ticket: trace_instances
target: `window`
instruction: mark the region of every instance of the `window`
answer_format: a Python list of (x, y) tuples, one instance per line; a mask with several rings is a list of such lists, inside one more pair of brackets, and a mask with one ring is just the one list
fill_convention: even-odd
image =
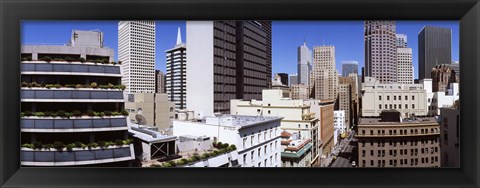
[(373, 156), (374, 154), (374, 150), (371, 150), (370, 155)]
[(243, 145), (244, 149), (246, 146), (246, 142), (247, 138), (243, 138)]
[(254, 143), (254, 135), (252, 135), (251, 138), (251, 144), (253, 147)]
[(379, 100), (382, 100), (381, 97), (382, 96), (379, 96)]
[(415, 105), (413, 103), (412, 105), (412, 109), (415, 109)]
[(405, 104), (405, 109), (408, 109), (408, 104)]
[(382, 107), (380, 103), (379, 105), (379, 109), (382, 109)]
[(258, 157), (262, 156), (261, 155), (261, 148), (258, 148)]
[(408, 96), (405, 96), (405, 100), (408, 100)]
[(396, 96), (394, 96), (394, 100), (396, 100)]
[(415, 100), (415, 96), (413, 94), (412, 96), (412, 100)]
[(387, 96), (387, 100), (390, 100), (390, 96)]
[(271, 114), (271, 112), (272, 111), (268, 110), (268, 114)]

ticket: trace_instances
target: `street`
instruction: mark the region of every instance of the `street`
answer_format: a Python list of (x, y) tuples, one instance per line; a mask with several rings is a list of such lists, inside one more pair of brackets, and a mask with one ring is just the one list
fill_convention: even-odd
[(334, 162), (329, 164), (329, 167), (352, 167), (352, 161), (355, 161), (355, 151), (356, 143), (354, 137), (353, 139), (354, 132), (352, 132), (347, 138), (343, 139), (339, 145), (334, 151), (333, 154), (338, 153), (335, 160), (332, 161)]

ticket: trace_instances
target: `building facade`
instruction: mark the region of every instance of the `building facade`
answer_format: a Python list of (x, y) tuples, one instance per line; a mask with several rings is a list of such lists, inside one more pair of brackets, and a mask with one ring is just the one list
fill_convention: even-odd
[(186, 44), (182, 42), (180, 28), (178, 28), (177, 39), (176, 45), (171, 49), (165, 51), (166, 55), (166, 92), (170, 101), (174, 102), (176, 109), (186, 109), (186, 99), (187, 95), (186, 91), (187, 87), (187, 77)]
[(442, 64), (450, 64), (452, 60), (451, 55), (451, 46), (452, 30), (447, 28), (443, 28), (430, 26), (425, 26), (418, 35), (418, 69), (419, 67), (418, 77), (420, 80), (426, 78), (431, 78), (431, 70), (436, 66)]
[(216, 141), (235, 145), (239, 155), (238, 160), (242, 167), (281, 167), (281, 153), (280, 122), (282, 118), (278, 117), (265, 117), (251, 116), (229, 115), (223, 115), (217, 116), (209, 116), (200, 122), (198, 121), (181, 121), (175, 120), (173, 123), (174, 128), (173, 132), (175, 135), (207, 136)]
[(458, 82), (455, 70), (448, 64), (441, 64), (443, 65), (438, 65), (432, 68), (431, 70), (432, 86), (433, 92), (442, 91), (440, 92), (445, 92), (448, 90), (451, 83), (456, 83)]
[(339, 94), (337, 100), (337, 109), (340, 110), (344, 111), (346, 128), (347, 127), (348, 128), (352, 127), (353, 111), (352, 88), (350, 83), (349, 82), (349, 78), (341, 77), (340, 79), (339, 90)]
[(460, 148), (459, 144), (460, 124), (460, 118), (459, 100), (456, 104), (451, 106), (445, 107), (440, 108), (440, 130), (441, 136), (440, 134), (441, 166), (444, 167), (460, 167)]
[(440, 167), (440, 145), (439, 141), (440, 129), (439, 125), (433, 117), (419, 119), (400, 122), (392, 122), (375, 118), (362, 118), (359, 123), (356, 137), (358, 140), (358, 167)]
[[(281, 90), (272, 90), (263, 90), (263, 101), (254, 100), (250, 101), (232, 100), (231, 103), (231, 114), (235, 115), (264, 116), (283, 117), (280, 128), (282, 131), (282, 162), (288, 166), (302, 166), (306, 164), (306, 166), (319, 166), (319, 145), (318, 141), (320, 140), (319, 133), (318, 120), (312, 112), (308, 104), (304, 104), (304, 100), (293, 100), (288, 98), (284, 98)], [(307, 156), (311, 157), (307, 159), (303, 158)], [(304, 147), (314, 147), (312, 148), (302, 148)]]
[(331, 100), (336, 99), (338, 91), (337, 86), (338, 88), (338, 74), (335, 68), (335, 46), (316, 46), (313, 51), (314, 53), (314, 59), (313, 82), (314, 94), (315, 92), (314, 98), (318, 100)]
[(118, 26), (118, 60), (122, 62), (122, 83), (126, 86), (125, 93), (154, 93), (156, 88), (155, 83), (155, 21), (119, 21)]
[(155, 93), (165, 93), (166, 91), (165, 82), (166, 84), (165, 78), (166, 80), (166, 75), (160, 70), (155, 70), (155, 83), (156, 87), (155, 89)]
[(420, 116), (425, 116), (428, 114), (427, 97), (427, 93), (423, 84), (382, 84), (375, 81), (375, 78), (367, 77), (366, 81), (363, 85), (362, 96), (362, 108), (361, 117), (378, 117), (383, 110), (395, 110), (399, 111), (402, 118), (407, 118), (413, 115)]
[[(129, 112), (129, 119), (134, 122), (154, 128), (162, 133), (171, 135), (172, 121), (175, 116), (175, 104), (168, 100), (167, 94), (161, 93), (137, 93), (135, 94), (127, 94), (127, 99), (125, 103), (125, 109)], [(137, 115), (144, 116), (145, 124), (141, 123), (137, 117)]]
[(291, 85), (290, 88), (291, 93), (290, 95), (293, 100), (304, 100), (309, 99), (308, 91), (308, 87), (306, 85), (300, 84), (294, 84), (296, 85)]
[(414, 76), (412, 58), (412, 49), (410, 48), (397, 48), (397, 81), (398, 83), (409, 84), (413, 84), (414, 82)]
[[(55, 46), (49, 45), (27, 45), (21, 46), (21, 86), (20, 90), (21, 106), (21, 117), (20, 121), (21, 141), (20, 159), (23, 166), (131, 166), (131, 162), (135, 159), (133, 145), (128, 139), (128, 128), (123, 107), (124, 98), (122, 92), (120, 65), (113, 63), (114, 55), (113, 49), (103, 47), (103, 34), (99, 31), (81, 31), (73, 30), (72, 39), (68, 44)], [(110, 146), (106, 143), (118, 143), (117, 146)]]
[(346, 132), (347, 126), (345, 125), (347, 125), (345, 121), (346, 121), (346, 115), (344, 110), (335, 110), (334, 113), (334, 128), (339, 131), (338, 132), (339, 134), (343, 134)]
[(187, 44), (189, 62), (187, 65), (187, 72), (189, 72), (187, 79), (187, 109), (196, 111), (196, 117), (210, 115), (215, 112), (226, 113), (230, 113), (230, 99), (243, 99), (248, 100), (261, 98), (262, 90), (271, 87), (271, 22), (255, 21), (187, 21), (187, 37), (189, 41)]
[(342, 61), (342, 75), (343, 77), (347, 77), (350, 73), (353, 73), (358, 74), (358, 61)]
[(365, 62), (365, 75), (371, 77), (375, 77), (379, 82), (384, 83), (396, 83), (397, 81), (396, 43), (396, 25), (395, 21), (364, 21), (364, 28)]
[(294, 85), (298, 84), (298, 75), (296, 74), (290, 74), (289, 79), (289, 83), (290, 85)]
[(319, 143), (320, 161), (320, 166), (325, 168), (328, 164), (328, 161), (325, 159), (333, 152), (334, 144), (335, 144), (334, 137), (334, 106), (335, 100), (307, 100), (303, 103), (310, 106), (310, 111), (315, 114), (315, 117), (319, 119), (319, 129), (320, 139)]

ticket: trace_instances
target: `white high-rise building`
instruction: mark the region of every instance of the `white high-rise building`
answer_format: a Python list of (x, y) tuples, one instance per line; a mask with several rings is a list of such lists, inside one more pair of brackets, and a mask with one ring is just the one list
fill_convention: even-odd
[(412, 55), (412, 49), (410, 48), (397, 48), (397, 81), (398, 83), (409, 84), (413, 84), (414, 82), (413, 70)]
[(397, 34), (395, 35), (396, 37), (396, 44), (397, 48), (407, 48), (407, 35), (403, 34)]
[(298, 80), (298, 84), (301, 84), (308, 85), (310, 72), (311, 72), (312, 60), (312, 52), (307, 46), (305, 41), (303, 45), (298, 47), (298, 55), (297, 53), (298, 61), (297, 68)]
[(182, 42), (181, 33), (180, 28), (178, 28), (177, 39), (176, 45), (171, 49), (165, 51), (166, 55), (166, 88), (169, 100), (175, 103), (177, 109), (186, 109), (186, 89), (187, 75), (186, 52), (186, 44)]
[(118, 26), (118, 60), (122, 62), (122, 84), (126, 86), (125, 93), (155, 93), (155, 21), (119, 21)]

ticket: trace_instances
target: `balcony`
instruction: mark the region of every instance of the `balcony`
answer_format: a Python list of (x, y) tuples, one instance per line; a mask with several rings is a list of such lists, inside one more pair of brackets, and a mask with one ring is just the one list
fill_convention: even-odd
[(42, 117), (43, 118), (35, 117), (23, 117), (20, 123), (22, 132), (67, 132), (65, 131), (74, 132), (82, 132), (103, 131), (128, 130), (127, 124), (125, 116), (121, 116), (99, 117), (90, 117), (77, 117), (68, 119), (66, 118)]
[(118, 89), (80, 89), (66, 88), (56, 89), (34, 88), (31, 89), (27, 88), (21, 88), (21, 101), (24, 102), (124, 102), (123, 97), (123, 92)]
[(114, 162), (126, 161), (134, 159), (133, 144), (128, 145), (118, 146), (112, 146), (107, 148), (99, 149), (101, 148), (91, 149), (73, 149), (73, 151), (56, 151), (55, 149), (49, 150), (35, 150), (27, 148), (21, 148), (21, 152), (20, 156), (22, 165), (31, 166), (64, 166), (85, 165), (105, 163)]
[(79, 75), (100, 76), (104, 76), (121, 77), (120, 66), (116, 65), (100, 64), (86, 63), (82, 63), (54, 62), (49, 63), (43, 62), (38, 63), (38, 62), (34, 63), (30, 62), (24, 62), (20, 64), (21, 74), (26, 74), (33, 75), (37, 74), (46, 75), (44, 74), (53, 75)]

